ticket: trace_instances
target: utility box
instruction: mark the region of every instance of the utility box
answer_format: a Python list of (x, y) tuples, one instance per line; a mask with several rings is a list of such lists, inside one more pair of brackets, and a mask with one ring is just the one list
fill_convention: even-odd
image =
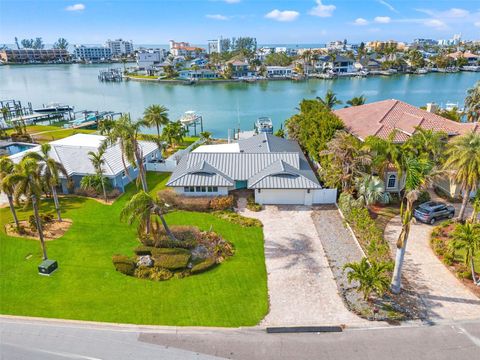
[(44, 260), (38, 267), (38, 270), (40, 275), (44, 275), (48, 276), (54, 272), (58, 267), (58, 264), (56, 260), (46, 259), (48, 260)]

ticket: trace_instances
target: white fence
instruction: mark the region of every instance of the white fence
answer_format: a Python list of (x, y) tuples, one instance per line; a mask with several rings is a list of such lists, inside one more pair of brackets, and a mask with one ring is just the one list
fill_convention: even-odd
[(337, 195), (337, 189), (322, 189), (320, 190), (313, 190), (313, 204), (334, 204), (336, 203)]

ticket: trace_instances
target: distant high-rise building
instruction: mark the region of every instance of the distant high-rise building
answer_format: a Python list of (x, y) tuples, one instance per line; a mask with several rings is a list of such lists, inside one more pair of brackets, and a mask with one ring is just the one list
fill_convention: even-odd
[(106, 41), (105, 46), (109, 48), (110, 49), (113, 56), (117, 56), (128, 55), (133, 54), (134, 50), (132, 41), (127, 41), (122, 39), (110, 40), (110, 39)]
[(111, 49), (107, 47), (95, 46), (87, 46), (81, 45), (79, 46), (75, 46), (74, 53), (76, 59), (87, 61), (98, 61), (109, 60), (112, 58), (112, 54)]
[(229, 42), (224, 40), (221, 36), (217, 39), (213, 40), (208, 40), (208, 45), (207, 50), (208, 54), (215, 53), (213, 52), (219, 53), (223, 53), (228, 51), (229, 50), (227, 46)]

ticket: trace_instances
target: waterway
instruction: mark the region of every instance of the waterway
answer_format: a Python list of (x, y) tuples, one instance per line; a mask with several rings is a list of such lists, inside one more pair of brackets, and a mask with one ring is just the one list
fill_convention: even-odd
[(368, 102), (394, 98), (418, 106), (422, 106), (429, 102), (444, 104), (448, 102), (458, 103), (462, 108), (467, 89), (472, 87), (480, 78), (480, 73), (463, 72), (451, 74), (399, 75), (384, 77), (346, 78), (331, 80), (312, 80), (300, 82), (283, 81), (260, 82), (251, 84), (243, 83), (232, 83), (185, 85), (128, 81), (117, 83), (103, 83), (97, 80), (98, 71), (107, 67), (104, 65), (34, 65), (0, 66), (0, 99), (15, 99), (31, 103), (35, 107), (54, 102), (58, 102), (73, 105), (76, 110), (106, 110), (128, 112), (135, 118), (140, 117), (146, 106), (153, 104), (161, 104), (169, 107), (170, 119), (178, 119), (185, 111), (194, 110), (203, 116), (205, 129), (220, 137), (226, 137), (228, 128), (251, 129), (256, 118), (263, 116), (271, 117), (276, 129), (285, 120), (296, 112), (299, 102), (305, 98), (322, 97), (328, 89), (332, 89), (343, 102), (355, 96), (364, 95)]

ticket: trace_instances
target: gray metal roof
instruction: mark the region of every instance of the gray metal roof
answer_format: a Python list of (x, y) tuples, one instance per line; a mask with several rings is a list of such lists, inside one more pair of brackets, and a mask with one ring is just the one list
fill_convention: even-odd
[(200, 152), (192, 152), (182, 158), (167, 184), (169, 186), (233, 186), (236, 181), (248, 181), (248, 188), (288, 188), (292, 189), (297, 188), (308, 189), (321, 188), (320, 184), (297, 143), (295, 141), (283, 139), (272, 135), (262, 134), (248, 139), (239, 141), (240, 152), (236, 153)]

